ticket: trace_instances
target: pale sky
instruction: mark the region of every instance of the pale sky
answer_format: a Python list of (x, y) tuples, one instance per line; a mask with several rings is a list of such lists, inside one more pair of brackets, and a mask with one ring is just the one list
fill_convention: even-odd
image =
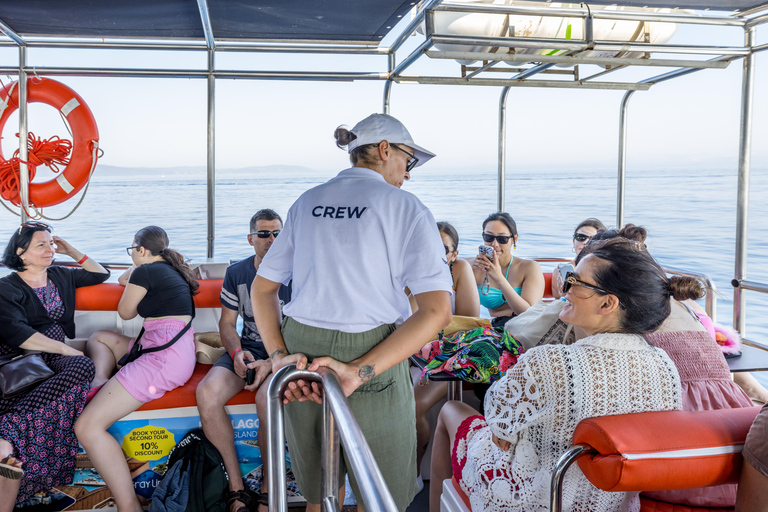
[[(354, 125), (360, 118), (382, 109), (383, 81), (331, 82), (236, 80), (219, 79), (216, 92), (217, 166), (221, 169), (273, 165), (296, 165), (327, 171), (346, 164), (346, 156), (335, 147), (331, 132), (340, 124)], [(206, 81), (201, 79), (132, 79), (59, 77), (83, 97), (96, 116), (104, 152), (101, 164), (124, 167), (206, 166)], [(725, 70), (706, 70), (635, 93), (630, 106), (628, 169), (707, 166), (734, 169), (737, 165), (741, 61), (736, 61)], [(618, 109), (624, 91), (608, 91), (514, 88), (509, 95), (507, 132), (508, 170), (539, 168), (571, 170), (616, 168)], [(499, 87), (425, 86), (394, 84), (390, 112), (406, 124), (417, 143), (439, 154), (430, 166), (436, 169), (496, 170)], [(202, 68), (206, 59), (204, 52), (161, 52), (46, 50), (30, 48), (29, 65)], [(217, 58), (219, 69), (287, 69), (377, 71), (385, 69), (386, 57), (353, 57), (342, 63), (338, 57), (268, 54), (220, 53)], [(760, 92), (768, 89), (768, 51), (757, 57), (753, 159), (753, 168), (768, 168), (768, 97)], [(680, 29), (671, 42), (736, 45), (744, 43), (741, 28), (696, 27)], [(30, 130), (44, 137), (68, 135), (63, 124), (48, 106), (32, 105)], [(459, 65), (451, 61), (430, 61), (424, 58), (412, 70), (448, 75)], [(7, 158), (16, 146), (17, 116), (4, 127), (2, 149)], [(669, 70), (661, 67), (611, 73), (603, 79), (613, 81), (625, 76), (645, 78)], [(14, 48), (0, 48), (0, 65), (16, 66), (18, 53)], [(758, 29), (759, 42), (767, 42), (768, 28)], [(405, 48), (411, 48), (422, 39), (415, 36)]]

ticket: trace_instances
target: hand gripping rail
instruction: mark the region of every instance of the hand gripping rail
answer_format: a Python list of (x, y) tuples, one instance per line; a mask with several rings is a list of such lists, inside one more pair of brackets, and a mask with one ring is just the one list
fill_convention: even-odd
[(323, 391), (323, 431), (321, 445), (321, 461), (322, 512), (339, 512), (338, 482), (339, 438), (343, 446), (359, 485), (362, 501), (367, 512), (399, 512), (366, 441), (343, 393), (335, 373), (327, 368), (322, 368), (317, 372), (296, 369), (295, 365), (290, 365), (278, 371), (272, 380), (268, 390), (267, 419), (269, 487), (269, 512), (287, 512), (287, 490), (285, 478), (286, 469), (284, 451), (285, 446), (283, 397), (289, 383), (300, 379), (321, 384)]
[(738, 482), (742, 460), (741, 453), (747, 434), (761, 407), (700, 411), (668, 411), (599, 417), (584, 420), (577, 426), (573, 440), (574, 446), (561, 457), (552, 472), (550, 502), (550, 512), (562, 511), (562, 489), (565, 472), (577, 458), (580, 469), (592, 484), (605, 491), (647, 491), (684, 489)]

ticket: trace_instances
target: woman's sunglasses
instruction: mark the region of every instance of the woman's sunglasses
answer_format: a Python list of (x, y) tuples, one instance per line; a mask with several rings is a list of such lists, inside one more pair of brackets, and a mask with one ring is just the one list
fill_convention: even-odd
[(481, 234), (485, 243), (491, 243), (495, 240), (497, 240), (499, 244), (503, 245), (509, 242), (512, 236), (497, 236), (485, 233)]
[(260, 230), (250, 233), (250, 235), (255, 235), (259, 238), (265, 239), (272, 235), (276, 238), (282, 230), (272, 230), (274, 231), (266, 230)]
[[(564, 295), (566, 293), (571, 289), (573, 285), (580, 286), (600, 293), (604, 295), (616, 295), (598, 287), (591, 285), (580, 280), (576, 278), (573, 272), (567, 272), (563, 285), (562, 291)], [(623, 305), (619, 299), (619, 304), (621, 309), (625, 309)]]
[(573, 239), (577, 241), (578, 242), (584, 242), (589, 240), (593, 237), (580, 233), (575, 233), (573, 237)]
[(41, 222), (35, 222), (31, 221), (27, 222), (21, 224), (18, 231), (20, 235), (23, 228), (42, 228), (50, 232), (52, 228), (48, 224)]

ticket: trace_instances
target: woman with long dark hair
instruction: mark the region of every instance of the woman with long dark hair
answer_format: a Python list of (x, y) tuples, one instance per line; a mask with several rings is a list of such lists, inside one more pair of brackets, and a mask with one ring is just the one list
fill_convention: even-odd
[[(25, 350), (40, 351), (43, 360), (55, 374), (30, 391), (11, 397), (0, 397), (0, 512), (12, 511), (16, 503), (22, 503), (38, 492), (59, 485), (71, 483), (74, 474), (77, 443), (73, 426), (83, 407), (94, 372), (93, 363), (78, 350), (65, 343), (65, 337), (75, 338), (74, 308), (76, 288), (101, 283), (109, 277), (109, 272), (97, 262), (76, 249), (62, 238), (52, 235), (50, 226), (39, 222), (28, 222), (15, 230), (4, 252), (3, 263), (14, 272), (0, 280), (0, 357), (6, 358), (23, 354)], [(83, 268), (71, 268), (51, 265), (55, 254), (66, 254)]]
[[(92, 463), (112, 493), (118, 510), (140, 512), (142, 508), (136, 496), (128, 465), (117, 462), (124, 459), (121, 446), (106, 430), (116, 421), (135, 410), (143, 404), (162, 396), (167, 392), (186, 383), (192, 374), (195, 363), (194, 335), (190, 325), (194, 314), (193, 295), (197, 293), (199, 285), (182, 255), (170, 248), (166, 232), (158, 226), (149, 226), (137, 231), (131, 246), (127, 248), (134, 264), (119, 280), (126, 287), (118, 306), (118, 313), (122, 319), (129, 320), (139, 315), (145, 319), (138, 339), (107, 331), (98, 331), (91, 336), (86, 347), (86, 352), (94, 361), (96, 368), (94, 388), (103, 385), (76, 423), (75, 430)], [(146, 353), (126, 364), (111, 378), (116, 364), (139, 342), (143, 350), (162, 347), (172, 342), (167, 348)]]

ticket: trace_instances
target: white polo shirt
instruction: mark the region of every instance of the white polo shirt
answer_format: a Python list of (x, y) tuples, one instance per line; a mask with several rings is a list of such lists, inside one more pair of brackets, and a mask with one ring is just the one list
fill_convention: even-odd
[(334, 178), (304, 193), (290, 208), (283, 228), (259, 267), (259, 276), (285, 284), (293, 279), (292, 300), (284, 308), (284, 314), (303, 324), (352, 333), (363, 332), (388, 323), (401, 324), (410, 314), (409, 302), (403, 290), (407, 286), (413, 294), (434, 291), (452, 291), (452, 281), (449, 269), (444, 260), (445, 252), (433, 215), (416, 196), (387, 183), (379, 173), (365, 168), (352, 168), (343, 171)]

